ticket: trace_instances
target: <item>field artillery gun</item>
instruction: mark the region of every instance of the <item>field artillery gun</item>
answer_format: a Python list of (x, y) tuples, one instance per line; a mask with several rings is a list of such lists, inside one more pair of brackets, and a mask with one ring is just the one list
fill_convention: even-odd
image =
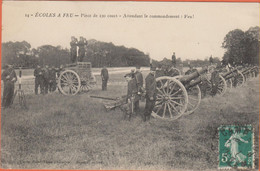
[(243, 75), (244, 75), (246, 81), (247, 80), (251, 78), (256, 77), (256, 74), (257, 76), (259, 71), (258, 67), (254, 66), (252, 67), (247, 67), (240, 70)]
[(234, 68), (227, 72), (221, 74), (221, 75), (226, 81), (228, 87), (230, 88), (234, 87), (238, 87), (244, 84), (245, 82), (245, 78), (241, 71), (238, 69), (241, 69), (241, 67), (237, 67), (239, 68)]
[(172, 77), (164, 76), (156, 78), (156, 84), (157, 94), (155, 106), (152, 113), (153, 116), (159, 118), (169, 120), (174, 120), (178, 118), (183, 115), (188, 115), (194, 112), (198, 107), (200, 103), (201, 99), (201, 93), (200, 89), (198, 85), (200, 84), (202, 80), (200, 76), (206, 72), (207, 72), (207, 69), (203, 69), (193, 73), (189, 75)]
[(61, 72), (59, 77), (58, 80), (58, 88), (61, 93), (65, 95), (76, 95), (78, 92), (83, 91), (88, 91), (93, 88), (96, 84), (96, 79), (92, 72), (92, 67), (90, 62), (79, 62), (75, 63), (66, 65), (64, 71)]

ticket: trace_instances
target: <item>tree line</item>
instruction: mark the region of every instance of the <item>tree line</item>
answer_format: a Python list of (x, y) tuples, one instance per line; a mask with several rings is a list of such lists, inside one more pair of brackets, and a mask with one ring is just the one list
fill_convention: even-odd
[[(61, 65), (70, 64), (70, 50), (66, 48), (63, 48), (60, 46), (45, 45), (35, 48), (31, 48), (31, 44), (25, 41), (19, 42), (13, 42), (9, 41), (9, 42), (2, 43), (2, 67), (6, 64), (13, 64), (15, 67), (32, 68), (36, 67), (36, 65), (46, 65), (58, 67)], [(138, 65), (145, 66), (149, 66), (150, 56), (135, 48), (127, 48), (123, 46), (116, 46), (112, 43), (101, 42), (93, 39), (88, 41), (88, 43), (86, 55), (83, 61), (87, 62), (91, 62), (93, 67), (103, 67), (104, 65), (110, 67), (115, 67), (134, 66)]]
[[(211, 63), (218, 63), (222, 62), (224, 64), (238, 65), (245, 64), (259, 65), (259, 32), (260, 28), (258, 27), (251, 27), (245, 32), (239, 29), (233, 30), (227, 33), (222, 44), (222, 48), (226, 50), (222, 59), (222, 61), (217, 57), (206, 58), (203, 60), (198, 59), (194, 60), (186, 60), (182, 61), (181, 58), (177, 58), (177, 65), (180, 64), (187, 66), (191, 65), (195, 67), (208, 65)], [(70, 50), (66, 48), (62, 48), (61, 46), (43, 45), (34, 49), (27, 41), (17, 42), (10, 41), (2, 43), (2, 67), (6, 64), (12, 64), (16, 67), (33, 68), (37, 65), (46, 65), (58, 67), (62, 65), (70, 63)], [(86, 56), (85, 55), (84, 61), (91, 62), (93, 67), (101, 67), (103, 66), (114, 67), (137, 66), (135, 65), (145, 66), (149, 66), (150, 62), (150, 56), (135, 48), (127, 48), (123, 46), (116, 46), (112, 43), (103, 42), (92, 39), (88, 41)], [(153, 64), (157, 66), (160, 65), (170, 65), (172, 60), (165, 58), (160, 61), (153, 60)]]

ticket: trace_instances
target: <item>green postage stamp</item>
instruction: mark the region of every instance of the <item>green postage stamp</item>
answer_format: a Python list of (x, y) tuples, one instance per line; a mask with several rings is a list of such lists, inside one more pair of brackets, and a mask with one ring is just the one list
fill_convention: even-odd
[(253, 129), (251, 125), (241, 126), (229, 125), (231, 126), (221, 126), (218, 128), (219, 138), (219, 166), (218, 164), (219, 169), (237, 168), (242, 169), (254, 168), (254, 138)]

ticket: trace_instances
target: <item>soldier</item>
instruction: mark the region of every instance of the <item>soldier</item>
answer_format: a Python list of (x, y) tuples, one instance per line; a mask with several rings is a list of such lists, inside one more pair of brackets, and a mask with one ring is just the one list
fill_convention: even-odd
[(107, 83), (109, 78), (109, 74), (107, 69), (106, 66), (104, 66), (101, 71), (102, 85), (102, 90), (105, 91), (107, 90)]
[(137, 82), (135, 77), (135, 73), (132, 71), (131, 73), (127, 74), (125, 75), (127, 76), (125, 76), (128, 82), (127, 91), (127, 98), (126, 98), (128, 102), (130, 100), (132, 105), (131, 108), (131, 114), (135, 114), (136, 112), (135, 104), (136, 104), (138, 100), (138, 103), (140, 99), (137, 97), (138, 91)]
[(54, 67), (54, 65), (49, 71), (49, 90), (50, 92), (54, 92), (56, 89), (56, 71)]
[(38, 88), (40, 85), (40, 93), (43, 94), (44, 90), (44, 86), (43, 84), (44, 80), (43, 76), (43, 72), (40, 66), (41, 65), (37, 65), (36, 69), (34, 70), (35, 82), (35, 95), (39, 94), (38, 93)]
[(77, 59), (77, 47), (78, 41), (73, 35), (71, 38), (70, 46), (71, 46), (70, 50), (71, 60), (72, 63), (75, 63)]
[(57, 69), (57, 77), (61, 76), (60, 75), (64, 70), (64, 66), (63, 65), (59, 65), (61, 66)]
[(145, 79), (146, 96), (145, 112), (144, 113), (143, 120), (145, 121), (149, 120), (153, 109), (155, 104), (156, 98), (156, 85), (155, 74), (156, 68), (154, 67), (152, 67), (150, 71), (150, 72)]
[(82, 62), (84, 57), (85, 57), (85, 52), (86, 52), (85, 48), (88, 43), (87, 42), (85, 38), (81, 37), (80, 36), (80, 40), (77, 45), (78, 45), (79, 48), (78, 53), (78, 61), (81, 62)]
[(212, 88), (211, 95), (214, 96), (217, 94), (218, 86), (220, 82), (220, 79), (219, 72), (216, 67), (216, 70), (212, 72), (211, 77), (211, 84)]
[(3, 95), (2, 106), (3, 108), (7, 108), (11, 106), (13, 102), (15, 85), (13, 84), (17, 81), (17, 77), (15, 72), (12, 66), (13, 65), (6, 65), (4, 68), (4, 70), (1, 76), (2, 81), (3, 79), (4, 85), (4, 90)]
[(176, 59), (175, 52), (173, 52), (172, 59), (172, 64), (176, 69)]
[(43, 70), (43, 77), (44, 79), (43, 84), (44, 90), (44, 94), (48, 94), (49, 80), (49, 68), (47, 64)]
[(137, 93), (136, 100), (134, 106), (134, 111), (138, 112), (140, 111), (139, 102), (141, 99), (141, 94), (142, 94), (144, 90), (143, 89), (143, 76), (141, 72), (140, 71), (140, 66), (137, 66), (135, 72), (135, 77), (137, 85), (138, 92)]

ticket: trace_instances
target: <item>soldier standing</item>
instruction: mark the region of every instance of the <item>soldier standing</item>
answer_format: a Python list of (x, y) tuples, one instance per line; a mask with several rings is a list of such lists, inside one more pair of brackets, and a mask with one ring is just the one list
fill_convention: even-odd
[(135, 105), (139, 100), (137, 96), (138, 92), (137, 82), (135, 77), (135, 73), (133, 72), (130, 73), (125, 76), (126, 77), (128, 81), (127, 92), (127, 98), (128, 102), (130, 99), (131, 103), (131, 114), (134, 114), (136, 111)]
[(35, 83), (35, 95), (39, 94), (38, 93), (38, 89), (40, 85), (40, 93), (43, 94), (44, 90), (44, 86), (43, 84), (44, 80), (43, 76), (43, 72), (40, 66), (38, 64), (35, 70), (34, 69)]
[(211, 77), (211, 84), (212, 88), (211, 95), (214, 96), (216, 95), (218, 90), (218, 86), (220, 82), (220, 80), (219, 71), (216, 70), (212, 72)]
[(85, 51), (86, 53), (85, 46), (88, 44), (85, 38), (81, 37), (80, 36), (80, 40), (77, 45), (78, 45), (79, 48), (78, 53), (78, 61), (81, 62), (82, 62), (84, 57), (85, 57)]
[(3, 108), (7, 108), (11, 106), (9, 105), (12, 105), (14, 96), (14, 91), (15, 87), (14, 83), (17, 81), (17, 77), (15, 72), (12, 66), (10, 65), (4, 67), (4, 70), (1, 76), (2, 81), (3, 79), (4, 85), (4, 90), (3, 95), (2, 106)]
[(102, 90), (105, 91), (107, 90), (107, 84), (109, 77), (108, 71), (106, 67), (107, 66), (104, 66), (101, 71), (102, 85)]
[(52, 92), (56, 90), (56, 71), (54, 67), (54, 65), (49, 71), (49, 91)]
[(152, 67), (150, 71), (150, 72), (145, 79), (146, 96), (146, 100), (144, 116), (143, 120), (145, 121), (150, 119), (151, 114), (155, 104), (156, 98), (156, 85), (155, 74), (156, 68), (154, 67)]
[(70, 46), (71, 46), (70, 50), (71, 60), (72, 63), (75, 63), (77, 59), (77, 45), (78, 41), (73, 35), (71, 38)]
[(172, 59), (172, 64), (176, 69), (176, 59), (175, 52), (173, 52)]
[(134, 111), (138, 112), (140, 111), (139, 102), (141, 98), (141, 95), (143, 91), (143, 76), (141, 72), (140, 71), (140, 66), (137, 66), (136, 69), (135, 73), (135, 77), (137, 85), (138, 92), (137, 93), (136, 100), (134, 106)]
[(49, 68), (47, 64), (43, 70), (44, 71), (43, 74), (44, 82), (43, 80), (44, 90), (44, 94), (48, 94), (49, 80), (49, 76), (50, 72), (49, 74)]

